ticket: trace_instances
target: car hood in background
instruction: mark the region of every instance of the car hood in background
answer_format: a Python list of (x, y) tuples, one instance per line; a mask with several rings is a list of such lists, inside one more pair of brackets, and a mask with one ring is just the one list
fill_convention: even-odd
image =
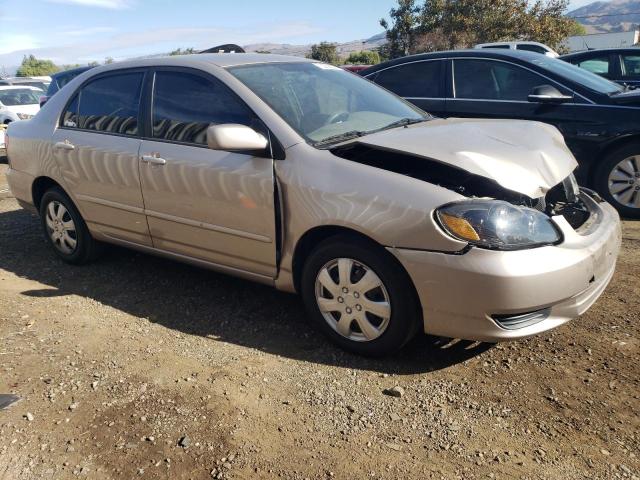
[(25, 105), (5, 106), (4, 108), (16, 114), (20, 113), (21, 114), (25, 114), (33, 116), (39, 112), (40, 108), (39, 104), (28, 104), (30, 105)]
[(387, 130), (362, 137), (357, 140), (361, 144), (386, 150), (410, 154), (453, 166), (496, 181), (501, 187), (535, 198), (543, 196), (553, 187), (570, 175), (577, 166), (577, 162), (566, 146), (563, 137), (555, 127), (537, 122), (509, 120), (437, 119), (409, 127)]
[(615, 103), (620, 104), (632, 106), (640, 106), (640, 89), (635, 89), (624, 92), (611, 96), (611, 98)]

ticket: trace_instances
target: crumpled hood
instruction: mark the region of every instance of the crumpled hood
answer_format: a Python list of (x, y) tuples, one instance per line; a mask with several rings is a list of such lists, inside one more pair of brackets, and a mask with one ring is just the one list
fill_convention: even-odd
[(359, 138), (358, 143), (382, 149), (400, 152), (426, 158), (454, 166), (472, 173), (494, 180), (504, 188), (535, 198), (543, 196), (553, 187), (565, 179), (577, 166), (577, 162), (567, 147), (561, 134), (555, 127), (540, 122), (510, 120), (438, 119), (421, 124), (379, 132)]

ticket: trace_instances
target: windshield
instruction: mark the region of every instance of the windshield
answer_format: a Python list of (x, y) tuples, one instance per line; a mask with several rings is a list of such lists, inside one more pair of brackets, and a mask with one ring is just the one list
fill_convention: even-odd
[(15, 106), (37, 104), (39, 103), (39, 94), (44, 93), (38, 90), (24, 89), (11, 89), (9, 90), (0, 90), (0, 102), (6, 106)]
[(308, 141), (315, 145), (335, 143), (346, 139), (350, 136), (358, 136), (391, 127), (425, 120), (431, 117), (393, 94), (358, 76), (329, 65), (318, 63), (269, 63), (234, 67), (227, 69), (263, 100), (295, 130)]
[(539, 58), (531, 59), (531, 62), (553, 73), (564, 77), (591, 90), (601, 94), (610, 95), (624, 91), (624, 87), (612, 82), (593, 73), (564, 61), (544, 56)]

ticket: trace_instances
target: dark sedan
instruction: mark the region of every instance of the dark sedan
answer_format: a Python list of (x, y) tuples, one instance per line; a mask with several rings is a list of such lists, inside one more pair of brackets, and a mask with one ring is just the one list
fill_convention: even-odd
[(54, 73), (51, 77), (52, 80), (46, 92), (46, 95), (40, 98), (40, 106), (42, 106), (57, 92), (77, 76), (92, 68), (92, 66), (85, 66)]
[(455, 117), (506, 118), (536, 120), (552, 124), (560, 130), (579, 163), (578, 178), (582, 184), (595, 189), (625, 216), (640, 218), (640, 90), (633, 91), (563, 61), (532, 53), (514, 50), (463, 50), (415, 55), (383, 63), (361, 72), (363, 76), (383, 86), (436, 116)]
[(592, 50), (565, 55), (559, 58), (565, 61), (615, 82), (633, 87), (640, 87), (640, 48), (636, 47), (621, 49), (612, 49)]

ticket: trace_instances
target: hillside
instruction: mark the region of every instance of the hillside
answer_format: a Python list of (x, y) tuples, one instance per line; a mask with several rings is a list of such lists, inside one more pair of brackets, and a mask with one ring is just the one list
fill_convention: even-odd
[[(260, 44), (254, 44), (243, 46), (247, 52), (266, 51), (276, 54), (299, 56), (305, 56), (311, 51), (311, 44), (303, 45), (262, 43)], [(344, 43), (337, 43), (337, 48), (338, 54), (342, 57), (347, 57), (350, 53), (365, 50), (370, 50), (377, 49), (387, 41), (384, 32), (363, 40), (355, 40)]]
[(572, 11), (567, 15), (575, 18), (581, 23), (587, 27), (588, 33), (601, 33), (627, 31), (636, 28), (640, 23), (640, 0), (612, 0), (610, 1), (598, 1)]

